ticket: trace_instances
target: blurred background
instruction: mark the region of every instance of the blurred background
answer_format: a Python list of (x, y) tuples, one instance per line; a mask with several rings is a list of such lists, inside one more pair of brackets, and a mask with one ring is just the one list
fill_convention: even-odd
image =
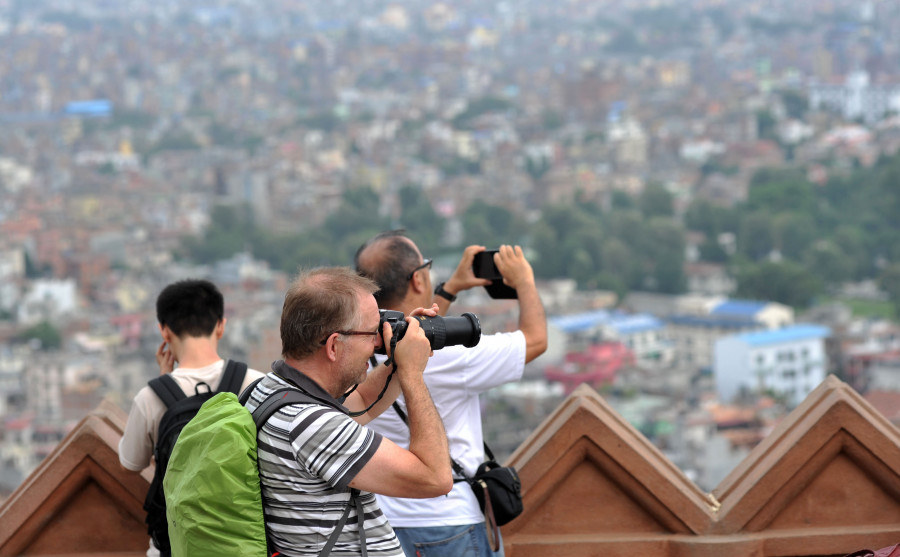
[[(506, 458), (578, 384), (590, 384), (704, 489), (710, 489), (830, 372), (851, 384), (896, 423), (900, 406), (900, 4), (883, 0), (771, 0), (346, 1), (0, 0), (0, 501), (7, 497), (65, 434), (106, 396), (127, 410), (134, 393), (158, 372), (153, 355), (159, 340), (153, 304), (163, 285), (184, 277), (209, 277), (225, 292), (228, 327), (221, 353), (266, 371), (280, 353), (278, 323), (284, 289), (300, 266), (351, 264), (356, 247), (376, 231), (402, 226), (434, 262), (435, 281), (447, 279), (467, 244), (520, 243), (534, 266), (551, 322), (551, 350), (527, 367), (525, 380), (484, 396), (486, 437), (499, 458)], [(489, 299), (481, 289), (464, 293), (452, 311), (477, 313), (487, 333), (516, 326), (516, 303)]]

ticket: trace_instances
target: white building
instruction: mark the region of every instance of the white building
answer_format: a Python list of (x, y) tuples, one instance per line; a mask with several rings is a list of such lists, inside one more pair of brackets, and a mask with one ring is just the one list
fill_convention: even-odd
[(693, 296), (684, 298), (679, 307), (680, 313), (667, 317), (667, 334), (675, 346), (677, 363), (681, 366), (707, 372), (713, 366), (714, 348), (717, 341), (722, 338), (761, 329), (777, 329), (793, 324), (794, 313), (792, 308), (776, 302), (735, 299), (723, 299), (716, 297)]
[(900, 112), (900, 84), (871, 84), (868, 72), (858, 71), (849, 75), (844, 84), (824, 83), (812, 83), (809, 88), (810, 108), (817, 109), (824, 107), (839, 111), (846, 120), (853, 120), (861, 118), (867, 123), (873, 123), (881, 119), (889, 112)]
[(728, 402), (743, 391), (758, 392), (771, 390), (784, 396), (790, 405), (797, 405), (826, 378), (827, 360), (824, 341), (831, 333), (830, 328), (809, 324), (798, 324), (775, 330), (750, 332), (719, 339), (715, 344), (714, 359), (714, 373), (718, 395), (722, 401)]
[(18, 314), (18, 322), (23, 325), (30, 325), (45, 320), (52, 321), (60, 317), (72, 314), (78, 309), (78, 295), (76, 282), (73, 278), (59, 280), (51, 279), (34, 280), (30, 291), (24, 296), (20, 304)]

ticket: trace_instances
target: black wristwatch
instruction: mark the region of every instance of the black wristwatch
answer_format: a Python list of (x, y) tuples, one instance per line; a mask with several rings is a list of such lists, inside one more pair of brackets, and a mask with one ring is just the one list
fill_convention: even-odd
[(457, 296), (450, 293), (444, 289), (445, 282), (441, 282), (435, 287), (434, 294), (444, 298), (452, 303), (456, 300)]

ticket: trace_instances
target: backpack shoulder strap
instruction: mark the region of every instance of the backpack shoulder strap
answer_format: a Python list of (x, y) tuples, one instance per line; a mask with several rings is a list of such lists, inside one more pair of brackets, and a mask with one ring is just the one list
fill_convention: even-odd
[(182, 390), (170, 375), (164, 374), (149, 381), (148, 384), (151, 388), (164, 403), (167, 408), (170, 407), (177, 402), (186, 398), (186, 396)]
[(305, 403), (312, 403), (321, 404), (321, 402), (304, 393), (293, 388), (288, 387), (276, 390), (267, 397), (254, 411), (252, 415), (258, 429), (279, 409), (284, 406), (292, 404)]
[[(286, 387), (275, 391), (266, 397), (252, 414), (257, 430), (279, 409), (284, 406), (301, 403), (311, 403), (322, 404), (322, 402), (303, 392), (291, 387)], [(357, 511), (358, 521), (358, 528), (361, 539), (361, 545), (362, 557), (367, 557), (366, 541), (364, 526), (365, 515), (363, 509), (359, 490), (351, 488), (350, 500), (336, 526), (319, 555), (319, 557), (325, 557), (329, 556), (349, 516), (351, 509), (355, 507)], [(257, 379), (242, 392), (239, 400), (244, 404), (249, 397), (256, 385), (262, 379)]]
[(263, 379), (261, 378), (255, 380), (249, 385), (239, 394), (238, 398), (241, 405), (246, 405), (246, 403), (249, 399), (257, 384)]
[(248, 367), (246, 363), (234, 361), (229, 359), (226, 363), (222, 378), (216, 393), (226, 392), (230, 392), (236, 395), (240, 394), (240, 387), (244, 380), (246, 373)]
[(350, 499), (342, 515), (318, 557), (327, 557), (336, 543), (339, 536), (349, 516), (351, 509), (355, 507), (357, 512), (358, 528), (361, 546), (361, 557), (367, 557), (367, 549), (366, 536), (364, 528), (364, 510), (360, 497), (360, 491), (352, 487), (350, 495)]

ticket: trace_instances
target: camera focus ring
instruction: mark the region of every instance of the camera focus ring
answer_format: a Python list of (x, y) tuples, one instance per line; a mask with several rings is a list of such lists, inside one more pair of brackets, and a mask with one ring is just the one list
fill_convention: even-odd
[(432, 319), (431, 324), (432, 324), (431, 331), (432, 334), (430, 339), (432, 348), (434, 350), (440, 349), (444, 347), (446, 343), (446, 328), (444, 327), (442, 322), (438, 322)]

